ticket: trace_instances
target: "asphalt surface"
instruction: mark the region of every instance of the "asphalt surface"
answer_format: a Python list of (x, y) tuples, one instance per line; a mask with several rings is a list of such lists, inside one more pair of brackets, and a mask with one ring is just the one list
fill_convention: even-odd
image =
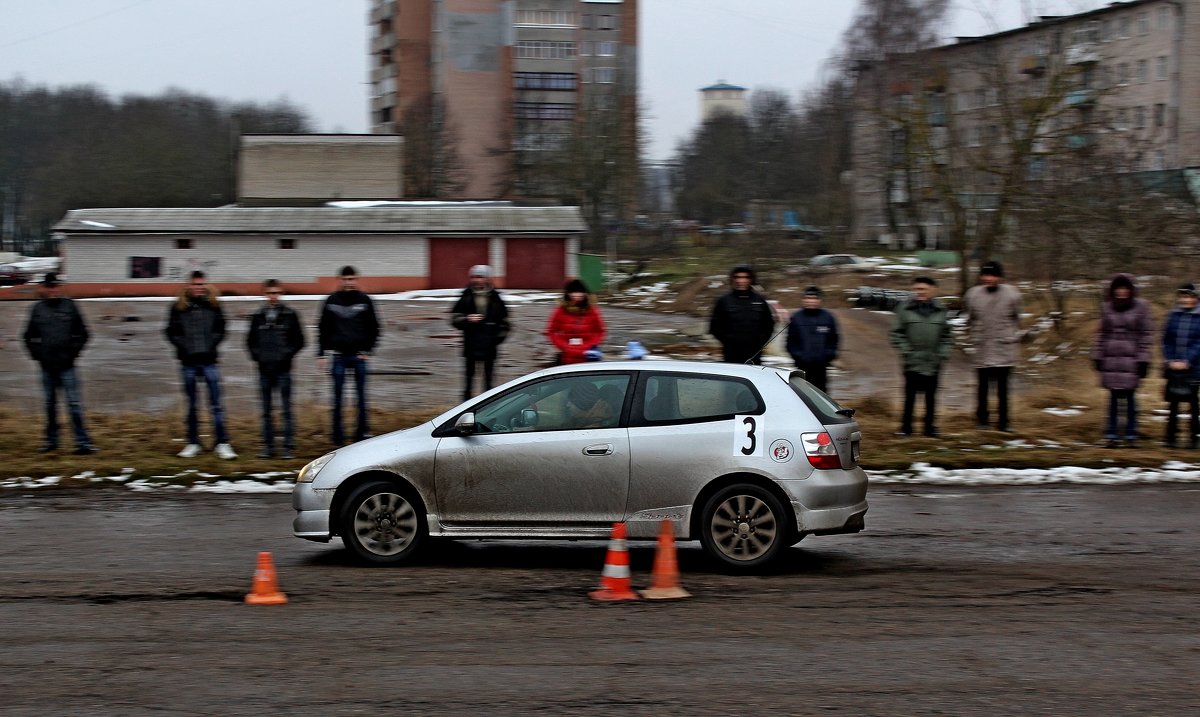
[[(1200, 713), (1199, 544), (1195, 530), (1200, 490), (1150, 485), (1137, 488), (873, 489), (866, 533), (805, 540), (767, 574), (738, 577), (714, 571), (693, 542), (679, 546), (683, 585), (695, 596), (683, 602), (600, 604), (588, 601), (604, 561), (604, 544), (467, 542), (440, 545), (414, 566), (376, 570), (349, 565), (341, 548), (292, 539), (288, 495), (206, 496), (175, 493), (134, 494), (118, 489), (0, 494), (0, 625), (0, 712), (6, 715), (414, 714), (731, 715), (759, 714), (936, 715), (1193, 715)], [(263, 608), (243, 604), (260, 550), (272, 551), (290, 604)], [(631, 552), (635, 586), (648, 583), (653, 544), (635, 544)]]

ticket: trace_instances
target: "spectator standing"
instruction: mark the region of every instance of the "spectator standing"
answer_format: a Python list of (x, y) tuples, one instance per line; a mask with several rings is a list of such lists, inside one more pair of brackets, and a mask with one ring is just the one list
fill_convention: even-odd
[(247, 337), (247, 348), (258, 367), (262, 421), (262, 447), (259, 458), (271, 458), (274, 454), (273, 393), (279, 392), (283, 426), (283, 442), (281, 458), (294, 459), (294, 426), (292, 410), (292, 366), (294, 357), (304, 348), (305, 340), (299, 317), (296, 311), (281, 301), (283, 290), (278, 280), (270, 279), (263, 284), (267, 303), (256, 311), (252, 317)]
[(832, 312), (822, 307), (823, 296), (819, 287), (811, 286), (805, 290), (801, 309), (792, 314), (788, 328), (786, 346), (797, 367), (805, 373), (806, 380), (824, 392), (828, 392), (827, 385), (828, 366), (838, 357), (839, 335), (837, 322)]
[(380, 328), (374, 304), (368, 295), (358, 289), (358, 272), (351, 266), (344, 266), (340, 273), (340, 288), (329, 296), (323, 305), (319, 320), (318, 367), (324, 373), (328, 364), (327, 351), (332, 355), (332, 377), (333, 395), (331, 440), (335, 447), (345, 443), (345, 436), (342, 418), (343, 392), (346, 373), (353, 372), (357, 402), (357, 419), (355, 442), (369, 437), (366, 392), (368, 358), (379, 340)]
[(605, 324), (584, 283), (578, 279), (573, 279), (564, 286), (564, 295), (559, 305), (551, 316), (546, 329), (545, 334), (559, 352), (557, 364), (581, 363), (591, 359), (588, 354), (595, 355), (606, 334)]
[(891, 343), (900, 352), (905, 382), (905, 393), (902, 423), (898, 434), (907, 436), (913, 433), (913, 416), (917, 393), (923, 394), (925, 403), (924, 424), (924, 435), (935, 438), (938, 434), (935, 418), (936, 412), (936, 395), (941, 367), (949, 357), (953, 344), (953, 339), (948, 320), (948, 311), (932, 296), (937, 283), (930, 277), (917, 277), (912, 284), (912, 298), (898, 306), (891, 336)]
[(207, 388), (216, 442), (214, 452), (219, 458), (227, 460), (237, 458), (226, 431), (218, 365), (218, 347), (224, 337), (225, 321), (216, 287), (208, 283), (204, 271), (193, 271), (187, 284), (179, 292), (169, 311), (165, 335), (175, 348), (177, 358), (181, 365), (183, 386), (188, 403), (186, 423), (187, 444), (178, 455), (183, 458), (195, 458), (202, 450), (199, 437), (197, 409), (197, 381), (203, 380)]
[(40, 365), (46, 415), (44, 442), (39, 451), (43, 453), (58, 450), (59, 434), (57, 398), (60, 389), (65, 393), (76, 445), (75, 455), (88, 455), (96, 452), (85, 428), (80, 385), (75, 369), (75, 362), (90, 337), (82, 315), (72, 300), (65, 297), (57, 273), (51, 272), (44, 276), (41, 286), (42, 299), (32, 307), (24, 334), (24, 341), (29, 354)]
[(465, 362), (463, 400), (471, 399), (477, 363), (482, 363), (483, 373), (483, 391), (489, 390), (493, 387), (494, 367), (499, 345), (506, 339), (510, 329), (507, 306), (500, 294), (491, 283), (492, 269), (487, 265), (475, 265), (468, 272), (468, 285), (452, 309), (452, 325), (463, 333), (463, 354)]
[(709, 331), (723, 346), (723, 362), (761, 364), (761, 351), (772, 338), (775, 322), (774, 312), (764, 297), (751, 288), (756, 281), (755, 272), (749, 265), (738, 265), (730, 273), (731, 290), (716, 301), (711, 316)]
[(991, 384), (995, 384), (998, 414), (997, 429), (1002, 432), (1010, 432), (1008, 387), (1011, 370), (1018, 363), (1020, 328), (1021, 296), (1016, 288), (1003, 282), (1003, 267), (998, 261), (987, 261), (980, 268), (980, 283), (968, 290), (964, 298), (968, 328), (974, 347), (973, 360), (977, 373), (977, 429), (989, 429), (988, 398)]
[(1164, 444), (1171, 448), (1177, 447), (1178, 418), (1181, 404), (1187, 403), (1189, 415), (1188, 438), (1188, 449), (1197, 449), (1200, 430), (1200, 406), (1198, 400), (1198, 385), (1200, 381), (1200, 314), (1197, 310), (1198, 300), (1196, 287), (1189, 282), (1177, 290), (1177, 306), (1168, 316), (1162, 338), (1162, 351), (1165, 364), (1164, 371), (1167, 382), (1164, 396), (1170, 406)]
[[(1118, 274), (1111, 280), (1101, 312), (1101, 323), (1091, 355), (1095, 368), (1100, 373), (1102, 387), (1110, 391), (1108, 419), (1104, 435), (1110, 447), (1115, 447), (1122, 436), (1130, 444), (1138, 438), (1137, 425), (1136, 390), (1148, 371), (1152, 342), (1153, 325), (1148, 303), (1137, 297), (1137, 289), (1130, 274)], [(1125, 402), (1126, 420), (1124, 434), (1119, 429), (1118, 413), (1120, 402)]]

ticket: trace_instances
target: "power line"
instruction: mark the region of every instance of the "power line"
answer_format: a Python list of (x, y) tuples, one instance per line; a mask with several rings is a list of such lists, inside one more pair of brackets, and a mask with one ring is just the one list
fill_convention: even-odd
[(0, 46), (0, 50), (5, 49), (50, 35), (125, 11), (137, 6), (150, 2), (150, 0), (138, 0), (124, 6), (102, 13), (59, 26), (46, 31), (19, 39)]

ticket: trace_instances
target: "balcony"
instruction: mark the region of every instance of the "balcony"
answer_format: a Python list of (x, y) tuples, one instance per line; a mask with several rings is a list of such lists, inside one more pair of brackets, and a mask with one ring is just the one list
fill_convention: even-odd
[(1095, 91), (1088, 89), (1080, 89), (1068, 93), (1065, 98), (1065, 102), (1067, 106), (1080, 109), (1087, 109), (1095, 103), (1096, 99), (1096, 95)]
[(1033, 76), (1040, 76), (1048, 69), (1048, 56), (1041, 54), (1022, 56), (1019, 61), (1020, 73), (1027, 74)]
[(378, 4), (372, 8), (369, 18), (370, 24), (375, 24), (383, 20), (395, 16), (395, 0), (387, 0)]
[(1089, 44), (1077, 45), (1067, 48), (1065, 55), (1065, 62), (1069, 65), (1085, 65), (1094, 64), (1099, 62), (1099, 54), (1093, 45)]
[(378, 53), (386, 49), (390, 49), (394, 47), (396, 43), (394, 34), (389, 32), (375, 37), (370, 42), (370, 53)]

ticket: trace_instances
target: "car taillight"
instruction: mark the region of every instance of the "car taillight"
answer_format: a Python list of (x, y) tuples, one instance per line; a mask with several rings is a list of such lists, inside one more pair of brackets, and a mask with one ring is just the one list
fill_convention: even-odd
[(826, 432), (818, 433), (805, 433), (801, 435), (802, 443), (806, 456), (813, 467), (820, 470), (842, 469), (841, 459), (830, 435)]

